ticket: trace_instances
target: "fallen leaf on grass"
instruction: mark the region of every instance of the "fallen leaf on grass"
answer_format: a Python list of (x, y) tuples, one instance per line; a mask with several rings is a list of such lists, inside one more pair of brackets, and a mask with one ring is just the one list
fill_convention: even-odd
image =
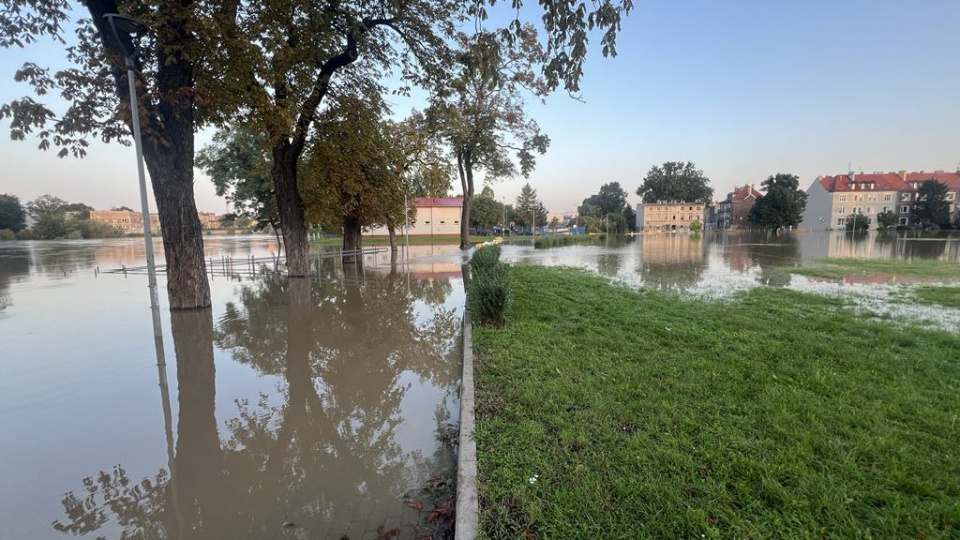
[(411, 508), (418, 510), (418, 511), (423, 510), (424, 506), (423, 505), (420, 501), (405, 501), (404, 504), (405, 505)]

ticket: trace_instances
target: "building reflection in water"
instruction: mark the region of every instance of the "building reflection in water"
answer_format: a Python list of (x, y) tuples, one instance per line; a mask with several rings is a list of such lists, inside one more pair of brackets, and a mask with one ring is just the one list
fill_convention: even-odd
[(698, 283), (705, 268), (705, 249), (706, 243), (701, 235), (664, 233), (662, 234), (649, 234), (641, 236), (641, 257), (635, 271), (642, 276), (643, 286), (663, 290), (683, 289)]
[[(348, 272), (327, 272), (322, 279), (291, 279), (275, 274), (244, 285), (216, 323), (211, 310), (172, 312), (170, 322), (176, 368), (176, 431), (165, 389), (165, 369), (160, 370), (161, 402), (164, 409), (170, 462), (151, 476), (133, 482), (121, 465), (83, 480), (83, 489), (63, 497), (64, 517), (53, 524), (56, 530), (72, 535), (135, 538), (274, 538), (284, 531), (310, 538), (341, 538), (358, 520), (373, 529), (377, 524), (398, 525), (417, 523), (417, 511), (403, 505), (403, 495), (436, 475), (453, 475), (453, 450), (433, 440), (409, 444), (400, 432), (408, 425), (429, 423), (430, 433), (456, 413), (460, 367), (457, 347), (460, 319), (456, 310), (444, 306), (455, 289), (448, 279), (411, 279), (401, 272), (360, 272), (355, 275)], [(233, 360), (277, 381), (275, 394), (262, 394), (255, 401), (239, 400), (229, 417), (217, 422), (215, 350), (227, 351)], [(434, 416), (411, 419), (404, 404), (440, 395)], [(158, 363), (163, 363), (163, 348), (158, 344)]]

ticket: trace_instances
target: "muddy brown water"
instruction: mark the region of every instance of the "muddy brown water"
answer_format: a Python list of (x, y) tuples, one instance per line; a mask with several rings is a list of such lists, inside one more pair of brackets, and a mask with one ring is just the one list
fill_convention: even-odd
[[(146, 275), (95, 272), (144, 264), (141, 239), (95, 241), (0, 242), (0, 479), (0, 539), (125, 538), (375, 538), (396, 528), (406, 538), (420, 537), (431, 506), (423, 487), (446, 490), (455, 468), (453, 448), (440, 440), (458, 416), (459, 338), (464, 298), (460, 267), (464, 259), (456, 246), (412, 246), (409, 260), (391, 267), (388, 252), (367, 255), (361, 268), (329, 259), (318, 260), (313, 280), (289, 280), (269, 272), (215, 272), (211, 277), (212, 309), (181, 313), (161, 309), (162, 344), (154, 343)], [(536, 251), (527, 241), (505, 246), (504, 259), (519, 264), (578, 266), (630, 285), (713, 295), (763, 285), (816, 290), (838, 286), (784, 273), (778, 269), (827, 257), (960, 260), (960, 236), (803, 234), (780, 236), (746, 233), (707, 233), (699, 237), (665, 233)], [(247, 256), (267, 257), (277, 249), (270, 237), (206, 238), (206, 251), (218, 271), (222, 258), (233, 257), (240, 271)], [(884, 290), (879, 284), (861, 284), (864, 291)]]

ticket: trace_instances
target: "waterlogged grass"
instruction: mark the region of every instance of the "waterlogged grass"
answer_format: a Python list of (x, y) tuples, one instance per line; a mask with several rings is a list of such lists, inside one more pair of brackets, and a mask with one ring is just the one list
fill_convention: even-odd
[(958, 538), (960, 527), (960, 337), (917, 327), (898, 328), (855, 314), (840, 299), (769, 288), (756, 288), (728, 302), (705, 303), (655, 291), (633, 291), (577, 270), (536, 267), (512, 267), (514, 300), (505, 328), (475, 327), (481, 525), (485, 538)]
[(826, 279), (842, 279), (850, 277), (868, 277), (895, 276), (907, 278), (947, 280), (955, 280), (960, 281), (960, 262), (937, 260), (916, 260), (912, 261), (900, 260), (854, 259), (828, 258), (817, 261), (815, 266), (803, 267), (791, 267), (784, 270), (792, 273)]
[[(459, 244), (460, 237), (455, 235), (436, 236), (410, 236), (410, 245), (422, 245)], [(311, 240), (311, 245), (330, 246), (337, 246), (342, 245), (343, 239), (340, 237), (328, 237), (317, 240)], [(372, 237), (364, 236), (362, 241), (364, 246), (372, 246), (389, 245), (389, 237)], [(492, 240), (495, 237), (489, 236), (469, 236), (470, 243), (479, 243)], [(402, 246), (406, 245), (406, 238), (398, 234), (397, 239), (397, 245)]]
[(538, 237), (534, 242), (535, 249), (543, 249), (571, 245), (589, 243), (595, 243), (606, 239), (606, 234), (591, 235), (554, 235)]
[(912, 290), (909, 298), (918, 303), (929, 305), (937, 305), (952, 308), (960, 309), (960, 286), (921, 286)]

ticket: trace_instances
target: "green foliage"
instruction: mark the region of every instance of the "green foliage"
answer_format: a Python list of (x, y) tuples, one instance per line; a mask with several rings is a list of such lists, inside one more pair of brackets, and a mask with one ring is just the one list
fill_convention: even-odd
[(853, 231), (858, 233), (862, 233), (867, 231), (869, 227), (869, 219), (865, 216), (861, 214), (853, 214), (848, 216), (845, 222), (845, 229), (848, 231)]
[(929, 305), (933, 305), (956, 309), (960, 309), (960, 286), (938, 286), (927, 285), (914, 288), (909, 296), (909, 300), (922, 304)]
[(517, 196), (515, 209), (515, 216), (513, 219), (517, 225), (522, 227), (535, 226), (539, 227), (546, 224), (547, 211), (540, 200), (538, 198), (536, 190), (534, 190), (528, 182), (521, 188), (521, 193)]
[(699, 219), (697, 219), (690, 223), (689, 228), (690, 232), (695, 233), (699, 233), (703, 230), (703, 226)]
[(9, 194), (0, 194), (0, 229), (9, 230), (15, 233), (21, 231), (26, 228), (26, 211), (24, 207), (17, 196)]
[(482, 534), (486, 538), (808, 538), (953, 538), (960, 525), (956, 502), (960, 479), (955, 420), (960, 398), (953, 388), (960, 375), (959, 336), (912, 325), (902, 328), (844, 307), (842, 300), (761, 286), (726, 302), (707, 302), (654, 291), (637, 292), (576, 270), (518, 266), (512, 268), (514, 299), (506, 329), (474, 328), (478, 467)]
[(636, 213), (627, 201), (627, 192), (623, 190), (617, 181), (602, 185), (598, 193), (586, 198), (578, 208), (578, 216), (589, 216), (603, 223), (603, 228), (611, 228), (618, 232), (635, 229)]
[(941, 228), (947, 228), (951, 226), (950, 204), (946, 199), (948, 189), (945, 184), (931, 179), (921, 183), (918, 189), (916, 203), (912, 214), (913, 222), (918, 223), (925, 227), (935, 226)]
[(213, 181), (217, 195), (225, 198), (232, 204), (237, 215), (255, 220), (257, 230), (261, 230), (270, 225), (279, 226), (279, 216), (273, 182), (271, 175), (271, 163), (265, 147), (266, 139), (262, 134), (255, 133), (245, 126), (238, 125), (217, 132), (214, 136), (211, 144), (206, 146), (197, 153), (196, 163)]
[(506, 322), (506, 314), (512, 301), (512, 290), (509, 270), (507, 266), (499, 261), (500, 253), (500, 245), (494, 245), (476, 249), (470, 261), (470, 281), (467, 299), (472, 313), (479, 324), (501, 326)]
[(644, 203), (652, 203), (661, 201), (692, 202), (710, 203), (713, 196), (713, 189), (709, 186), (710, 180), (691, 162), (667, 162), (660, 166), (653, 166), (647, 174), (637, 191), (637, 195), (641, 196)]
[(765, 228), (776, 229), (796, 226), (801, 220), (806, 205), (807, 195), (799, 189), (799, 177), (795, 175), (779, 173), (766, 179), (762, 184), (762, 188), (765, 192), (764, 196), (759, 198), (751, 209), (748, 218), (751, 224)]
[(487, 227), (500, 224), (503, 220), (503, 212), (504, 208), (503, 203), (499, 202), (495, 199), (493, 191), (489, 186), (485, 186), (479, 196), (473, 198), (471, 202), (472, 207), (470, 211), (470, 227), (476, 227), (480, 226)]
[(0, 241), (9, 241), (18, 239), (15, 232), (9, 229), (0, 229)]
[(123, 232), (119, 229), (108, 224), (89, 220), (78, 221), (72, 220), (67, 221), (68, 228), (73, 228), (73, 232), (75, 232), (81, 237), (87, 239), (110, 238), (117, 238), (122, 236)]
[(878, 224), (878, 228), (882, 230), (893, 228), (897, 227), (898, 221), (898, 217), (896, 213), (892, 211), (886, 211), (878, 214), (876, 218)]

